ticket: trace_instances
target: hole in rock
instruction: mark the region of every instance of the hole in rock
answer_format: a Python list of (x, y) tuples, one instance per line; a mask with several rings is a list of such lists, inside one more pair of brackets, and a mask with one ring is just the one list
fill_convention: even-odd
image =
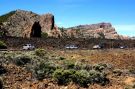
[(31, 35), (30, 33), (31, 37), (41, 37), (41, 27), (39, 23), (40, 22), (35, 22), (33, 25), (31, 31)]

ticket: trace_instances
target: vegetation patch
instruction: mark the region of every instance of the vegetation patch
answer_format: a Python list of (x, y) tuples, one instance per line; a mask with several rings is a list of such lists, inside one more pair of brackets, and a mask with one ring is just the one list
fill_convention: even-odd
[[(10, 69), (14, 70), (14, 68), (19, 68), (19, 72), (18, 70), (17, 72), (13, 71), (13, 75), (15, 75), (13, 79), (15, 79), (17, 75), (18, 77), (18, 72), (20, 73), (23, 72), (22, 74), (24, 73), (25, 77), (28, 73), (32, 74), (32, 78), (30, 78), (30, 80), (34, 78), (35, 79), (36, 78), (38, 82), (38, 84), (42, 83), (43, 81), (47, 81), (49, 80), (48, 85), (51, 81), (55, 87), (56, 83), (60, 85), (60, 86), (56, 85), (61, 88), (61, 84), (62, 85), (65, 85), (70, 86), (67, 84), (71, 84), (72, 83), (73, 85), (82, 87), (86, 88), (90, 87), (95, 88), (95, 85), (100, 87), (103, 88), (110, 87), (112, 85), (111, 87), (115, 86), (118, 84), (118, 88), (121, 87), (125, 87), (127, 86), (132, 89), (133, 88), (134, 89), (135, 86), (132, 84), (133, 85), (128, 85), (129, 83), (126, 84), (124, 81), (126, 77), (124, 76), (130, 76), (129, 74), (132, 73), (131, 76), (135, 76), (134, 75), (134, 68), (133, 64), (132, 65), (126, 64), (122, 64), (127, 66), (127, 65), (131, 66), (131, 68), (129, 67), (126, 69), (123, 68), (127, 68), (125, 66), (121, 67), (117, 66), (117, 60), (114, 59), (116, 58), (119, 57), (119, 61), (121, 61), (120, 58), (125, 52), (122, 52), (116, 55), (116, 52), (114, 55), (112, 52), (108, 54), (111, 57), (113, 56), (114, 58), (110, 58), (110, 59), (110, 60), (105, 61), (103, 57), (100, 55), (107, 54), (107, 52), (100, 54), (97, 53), (100, 52), (98, 51), (94, 51), (90, 57), (86, 58), (84, 57), (84, 53), (82, 56), (85, 59), (89, 59), (93, 61), (80, 60), (83, 58), (77, 59), (72, 60), (70, 57), (68, 57), (67, 58), (68, 54), (66, 54), (67, 56), (61, 55), (56, 50), (55, 52), (53, 51), (47, 52), (46, 50), (42, 49), (38, 49), (34, 51), (25, 51), (25, 53), (21, 51), (12, 51), (8, 52), (8, 51), (5, 52), (1, 51), (0, 55), (1, 63), (5, 65), (3, 66), (2, 64), (0, 67), (0, 76), (4, 79), (2, 80), (10, 81), (3, 78), (7, 77), (6, 76), (10, 77), (10, 74), (8, 74), (8, 72), (11, 73), (12, 75), (12, 70), (11, 72)], [(94, 55), (96, 55), (100, 56), (97, 62)], [(134, 55), (131, 55), (130, 51), (128, 51), (131, 56), (131, 58), (134, 58)], [(12, 63), (16, 64), (18, 66), (14, 66), (13, 64), (11, 66), (10, 63)], [(114, 66), (112, 62), (114, 60), (115, 60), (115, 65)], [(132, 59), (130, 63), (131, 64), (132, 63), (134, 63)], [(70, 51), (72, 55), (74, 51)], [(26, 72), (25, 74), (23, 70), (26, 70), (27, 74)], [(90, 51), (88, 51), (88, 56), (90, 53)], [(0, 85), (4, 84), (5, 87), (5, 82), (1, 84)], [(106, 85), (110, 82), (112, 82), (109, 84), (111, 85)], [(122, 63), (123, 63), (123, 56), (122, 59)], [(109, 77), (111, 80), (112, 81), (109, 81)], [(105, 62), (100, 62), (103, 60)], [(123, 85), (121, 84), (125, 83), (125, 85)], [(9, 71), (6, 71), (7, 68)], [(111, 60), (111, 64), (109, 61)], [(42, 81), (38, 81), (40, 80), (44, 80)], [(109, 58), (108, 56), (107, 59), (109, 59)], [(134, 53), (134, 51), (131, 52)], [(82, 53), (78, 53), (81, 54), (83, 54)], [(130, 60), (131, 59), (127, 60), (130, 61)], [(107, 64), (104, 63), (107, 62)], [(76, 53), (78, 52), (77, 50)], [(37, 50), (37, 54), (36, 52)]]
[(22, 55), (15, 57), (13, 60), (13, 61), (17, 66), (21, 66), (26, 65), (26, 64), (31, 62), (31, 58), (27, 56), (23, 55)]
[(0, 75), (6, 73), (7, 71), (1, 64), (0, 67)]
[(131, 69), (129, 69), (129, 71), (131, 74), (135, 74), (135, 69), (133, 68)]
[(48, 33), (42, 32), (41, 35), (42, 38), (47, 38), (48, 37)]
[(3, 89), (3, 81), (1, 77), (0, 78), (0, 89)]
[(64, 84), (65, 85), (72, 81), (72, 79), (74, 75), (75, 71), (70, 69), (71, 70), (58, 69), (53, 73), (53, 79), (59, 83), (57, 84), (62, 84), (63, 85)]
[(15, 15), (15, 11), (12, 11), (8, 13), (1, 16), (0, 17), (0, 23), (7, 21), (7, 19), (13, 15), (14, 13)]
[(52, 77), (53, 72), (57, 69), (52, 65), (50, 63), (42, 62), (36, 67), (35, 68), (35, 74), (37, 79), (40, 80), (44, 80), (42, 79)]
[(7, 47), (7, 45), (2, 41), (0, 41), (0, 49), (6, 49)]
[(113, 72), (113, 74), (117, 76), (121, 76), (122, 72), (123, 73), (121, 69), (114, 69)]
[(97, 64), (93, 66), (94, 69), (100, 72), (101, 72), (108, 66), (105, 64), (99, 63), (101, 64)]
[(63, 69), (60, 69), (56, 70), (53, 74), (53, 79), (59, 83), (57, 84), (62, 84), (66, 85), (70, 82), (73, 82), (81, 86), (82, 87), (88, 87), (89, 84), (92, 84), (97, 83), (103, 85), (105, 85), (109, 83), (109, 79), (107, 79), (105, 74), (97, 72), (98, 71), (92, 70), (91, 71), (81, 70), (77, 71), (72, 69), (65, 70)]
[(42, 57), (46, 55), (44, 54), (48, 53), (43, 49), (39, 49), (41, 48), (37, 49), (36, 48), (35, 53), (36, 55)]

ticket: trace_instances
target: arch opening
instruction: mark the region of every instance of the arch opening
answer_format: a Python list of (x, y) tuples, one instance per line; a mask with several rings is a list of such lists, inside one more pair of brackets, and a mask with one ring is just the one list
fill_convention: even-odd
[(35, 22), (32, 27), (30, 37), (41, 37), (41, 27), (39, 23), (40, 22)]

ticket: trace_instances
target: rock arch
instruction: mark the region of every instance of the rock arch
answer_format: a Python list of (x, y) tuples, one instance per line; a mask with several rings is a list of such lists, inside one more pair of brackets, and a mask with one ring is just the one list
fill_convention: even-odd
[(41, 27), (39, 23), (40, 22), (35, 22), (33, 25), (31, 30), (30, 37), (41, 37)]

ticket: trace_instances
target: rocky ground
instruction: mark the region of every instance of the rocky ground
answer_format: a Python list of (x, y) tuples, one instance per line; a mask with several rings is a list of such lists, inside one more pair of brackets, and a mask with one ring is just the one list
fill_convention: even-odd
[[(38, 54), (37, 52), (35, 55), (35, 51), (26, 51), (28, 52), (20, 51), (15, 51), (17, 52), (9, 51), (8, 52), (6, 51), (0, 52), (1, 65), (0, 70), (0, 75), (2, 83), (3, 83), (4, 89), (134, 89), (135, 85), (135, 66), (134, 68), (135, 62), (135, 50), (130, 50), (132, 49), (128, 50), (59, 50), (51, 51), (51, 50), (46, 53), (39, 51), (42, 52)], [(52, 78), (43, 78), (43, 80), (38, 80), (33, 71), (33, 70), (41, 61), (43, 62), (47, 62), (49, 59), (49, 62), (56, 64), (62, 65), (64, 64), (61, 64), (63, 60), (69, 61), (75, 63), (82, 63), (79, 65), (83, 65), (87, 64), (87, 66), (90, 65), (96, 65), (101, 63), (107, 65), (107, 69), (104, 70), (104, 71), (107, 75), (108, 80), (109, 78), (109, 83), (108, 83), (103, 86), (99, 84), (93, 83), (95, 84), (89, 84), (89, 86), (87, 87), (82, 87), (79, 85), (73, 82), (71, 82), (66, 85), (60, 85)], [(18, 60), (22, 59), (19, 57), (26, 56), (30, 58), (31, 60), (31, 62), (27, 61), (26, 64), (24, 64), (25, 62), (21, 60), (21, 62), (19, 61), (18, 63)], [(5, 68), (6, 72), (3, 72)], [(44, 57), (42, 56), (40, 55), (44, 55)]]

